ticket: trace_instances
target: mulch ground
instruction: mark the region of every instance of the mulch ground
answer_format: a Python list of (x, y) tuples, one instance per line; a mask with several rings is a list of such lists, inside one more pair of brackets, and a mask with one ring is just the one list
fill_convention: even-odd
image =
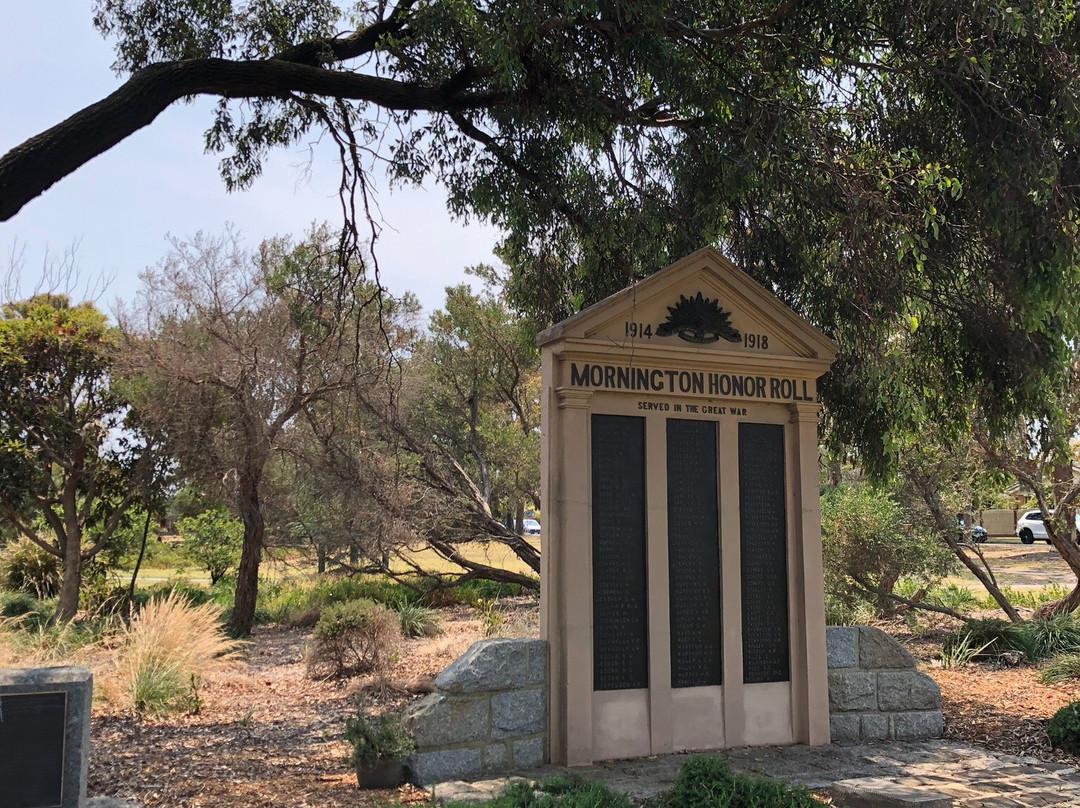
[(980, 745), (992, 750), (1018, 755), (1031, 755), (1043, 759), (1080, 766), (1080, 757), (1051, 749), (1045, 730), (1046, 721), (1060, 708), (1080, 698), (1080, 681), (1049, 685), (1040, 683), (1038, 665), (1022, 664), (1011, 667), (988, 663), (974, 663), (953, 669), (942, 669), (937, 656), (951, 626), (927, 633), (912, 635), (900, 621), (880, 626), (902, 641), (917, 659), (920, 669), (932, 677), (940, 687), (946, 738)]
[[(394, 791), (359, 791), (352, 771), (343, 763), (349, 747), (342, 737), (343, 718), (354, 709), (356, 693), (362, 691), (368, 708), (399, 708), (429, 692), (434, 676), (481, 635), (481, 625), (470, 608), (443, 609), (444, 634), (438, 638), (406, 641), (391, 680), (314, 681), (307, 678), (303, 655), (310, 629), (258, 628), (242, 665), (203, 684), (198, 692), (204, 703), (197, 714), (164, 718), (140, 717), (96, 704), (92, 727), (92, 753), (88, 793), (132, 799), (146, 806), (260, 808), (265, 806), (342, 808), (398, 802), (409, 805), (428, 801), (424, 790), (406, 786)], [(1045, 722), (1059, 708), (1080, 697), (1080, 683), (1045, 685), (1038, 681), (1038, 668), (1028, 665), (1006, 668), (972, 665), (946, 671), (934, 662), (943, 635), (912, 636), (896, 625), (884, 627), (898, 634), (941, 688), (946, 737), (1009, 753), (1080, 765), (1080, 759), (1051, 750), (1045, 736)]]
[(95, 705), (91, 731), (92, 751), (87, 794), (126, 798), (148, 806), (255, 808), (265, 806), (339, 808), (395, 802), (410, 803), (427, 801), (426, 791), (410, 787), (388, 792), (358, 790), (354, 772), (343, 762), (350, 749), (342, 737), (344, 718), (355, 709), (355, 695), (362, 690), (367, 708), (399, 708), (430, 691), (433, 677), (480, 636), (481, 629), (470, 608), (442, 610), (445, 633), (438, 638), (406, 641), (392, 679), (379, 681), (370, 678), (316, 681), (307, 678), (302, 654), (311, 629), (258, 628), (249, 644), (244, 663), (228, 673), (216, 675), (199, 687), (202, 705), (197, 714), (156, 718), (112, 711), (108, 705)]

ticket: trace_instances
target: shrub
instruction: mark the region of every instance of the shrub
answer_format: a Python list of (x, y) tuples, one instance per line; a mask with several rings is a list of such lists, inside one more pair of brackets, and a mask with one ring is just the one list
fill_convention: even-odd
[(224, 509), (212, 509), (193, 517), (186, 517), (178, 522), (177, 526), (183, 538), (183, 547), (185, 554), (209, 573), (212, 585), (216, 583), (233, 567), (239, 562), (244, 532), (243, 524), (239, 520), (229, 517)]
[(309, 675), (339, 677), (383, 669), (392, 658), (401, 637), (400, 622), (397, 615), (386, 607), (371, 600), (361, 599), (325, 607), (313, 631), (313, 642), (308, 661)]
[(415, 748), (413, 742), (404, 729), (401, 715), (393, 712), (384, 712), (372, 719), (367, 718), (359, 701), (356, 714), (347, 718), (344, 733), (345, 740), (351, 744), (353, 749), (348, 759), (349, 765), (355, 766), (359, 763), (372, 764), (381, 759), (401, 760)]
[(471, 605), (480, 600), (494, 601), (504, 597), (513, 597), (521, 594), (522, 589), (521, 585), (480, 579), (473, 579), (451, 586), (446, 586), (444, 581), (437, 580), (425, 590), (422, 596), (423, 604), (432, 607), (439, 607), (457, 605)]
[(183, 599), (191, 606), (201, 606), (214, 600), (213, 594), (208, 588), (182, 577), (178, 577), (153, 585), (146, 590), (150, 600), (158, 600), (175, 596)]
[(932, 588), (928, 599), (932, 602), (962, 614), (980, 606), (980, 599), (969, 588), (953, 583), (944, 586)]
[(1037, 661), (1059, 654), (1080, 651), (1080, 621), (1068, 614), (1062, 614), (1046, 619), (1030, 619), (1021, 624), (1021, 629), (1027, 638), (1030, 649), (1030, 660)]
[(135, 616), (121, 634), (117, 665), (132, 706), (139, 712), (167, 713), (198, 704), (195, 689), (199, 677), (211, 670), (231, 665), (237, 643), (224, 635), (219, 620), (219, 611), (214, 604), (191, 605), (179, 592), (172, 592), (150, 601)]
[(909, 577), (927, 588), (955, 566), (955, 560), (948, 549), (939, 541), (914, 529), (909, 525), (901, 507), (888, 492), (877, 490), (865, 483), (839, 485), (826, 491), (821, 500), (826, 592), (851, 604), (867, 598), (881, 614), (893, 614), (895, 603), (886, 596), (867, 592), (858, 581), (891, 594), (901, 577)]
[(1015, 624), (1001, 619), (992, 618), (970, 621), (948, 637), (942, 645), (942, 659), (954, 658), (963, 651), (975, 649), (967, 658), (972, 659), (1000, 655), (1010, 651), (1018, 651), (1031, 661), (1033, 652), (1030, 638), (1024, 631), (1021, 624)]
[(1047, 733), (1052, 747), (1073, 754), (1080, 754), (1080, 701), (1075, 701), (1057, 711), (1047, 724)]
[(1080, 653), (1067, 653), (1056, 655), (1040, 673), (1040, 681), (1049, 684), (1074, 679), (1080, 679)]
[(42, 606), (33, 596), (24, 592), (0, 592), (0, 617), (7, 618), (18, 618), (35, 612), (42, 611)]
[(759, 806), (771, 808), (821, 808), (821, 804), (804, 788), (787, 786), (779, 782), (734, 772), (723, 758), (709, 756), (694, 756), (683, 763), (672, 789), (663, 801), (672, 808), (745, 808), (751, 806)]
[(392, 606), (393, 610), (397, 613), (400, 620), (400, 628), (403, 636), (412, 638), (419, 637), (434, 637), (442, 633), (441, 621), (437, 610), (409, 603), (399, 603)]
[(39, 599), (54, 597), (59, 594), (62, 578), (61, 561), (59, 557), (48, 552), (27, 537), (21, 537), (0, 551), (0, 583), (4, 588), (27, 593)]

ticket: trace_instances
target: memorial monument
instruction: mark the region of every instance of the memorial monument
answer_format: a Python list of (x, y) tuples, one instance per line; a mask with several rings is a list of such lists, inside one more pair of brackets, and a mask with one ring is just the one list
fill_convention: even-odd
[(548, 721), (551, 762), (579, 765), (598, 760), (750, 745), (829, 742), (829, 711), (818, 490), (817, 380), (829, 367), (837, 347), (715, 250), (705, 248), (541, 333), (543, 388), (541, 632), (549, 647)]

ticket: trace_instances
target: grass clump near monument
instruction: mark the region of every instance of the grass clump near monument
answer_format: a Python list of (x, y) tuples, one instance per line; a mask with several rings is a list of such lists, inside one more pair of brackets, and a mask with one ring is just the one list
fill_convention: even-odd
[(820, 804), (806, 788), (792, 787), (779, 782), (733, 771), (724, 758), (713, 756), (695, 756), (686, 761), (682, 766), (672, 789), (662, 800), (662, 808), (745, 808), (820, 808)]
[(391, 608), (398, 614), (402, 635), (409, 638), (428, 637), (434, 637), (442, 633), (441, 621), (437, 610), (406, 602), (393, 604)]
[(1011, 651), (1021, 653), (1028, 662), (1037, 662), (1058, 655), (1080, 652), (1080, 621), (1070, 615), (1064, 614), (1046, 619), (1033, 618), (1020, 623), (1013, 623), (999, 619), (973, 620), (964, 625), (946, 639), (942, 648), (942, 660), (968, 660), (998, 656)]
[(1080, 701), (1074, 701), (1059, 710), (1047, 723), (1047, 733), (1052, 747), (1073, 754), (1080, 754)]
[(237, 644), (223, 633), (220, 621), (220, 610), (212, 603), (193, 606), (180, 593), (171, 593), (147, 603), (120, 633), (120, 648), (117, 665), (125, 692), (137, 711), (158, 714), (164, 714), (198, 706), (197, 683), (200, 677), (212, 669), (225, 667), (232, 663)]

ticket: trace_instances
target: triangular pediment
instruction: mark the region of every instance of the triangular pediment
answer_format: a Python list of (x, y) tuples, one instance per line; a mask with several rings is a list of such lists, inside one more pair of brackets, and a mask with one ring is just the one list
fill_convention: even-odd
[(634, 348), (643, 347), (731, 354), (773, 355), (832, 361), (837, 349), (833, 342), (713, 248), (704, 248), (542, 332), (537, 341), (542, 346), (564, 340), (583, 340), (610, 347)]

